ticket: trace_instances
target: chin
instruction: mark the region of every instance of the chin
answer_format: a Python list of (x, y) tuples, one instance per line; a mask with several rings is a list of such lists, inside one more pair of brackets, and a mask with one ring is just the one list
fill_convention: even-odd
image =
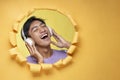
[(50, 43), (52, 42), (43, 42), (43, 44), (40, 44), (41, 46), (46, 47), (50, 46)]

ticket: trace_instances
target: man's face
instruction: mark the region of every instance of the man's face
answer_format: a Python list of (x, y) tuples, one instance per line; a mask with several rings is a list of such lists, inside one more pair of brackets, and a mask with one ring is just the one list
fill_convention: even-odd
[(36, 20), (32, 22), (29, 29), (28, 33), (31, 38), (36, 42), (34, 43), (42, 47), (46, 47), (50, 45), (51, 40), (50, 37), (50, 33), (47, 26), (43, 23), (37, 20)]

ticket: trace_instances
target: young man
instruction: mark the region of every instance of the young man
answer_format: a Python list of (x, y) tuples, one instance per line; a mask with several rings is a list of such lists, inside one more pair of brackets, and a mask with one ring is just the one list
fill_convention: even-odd
[[(52, 64), (56, 62), (61, 59), (64, 59), (67, 55), (65, 51), (66, 50), (57, 50), (51, 49), (50, 43), (51, 45), (51, 43), (56, 46), (60, 48), (68, 48), (70, 47), (70, 43), (64, 39), (59, 35), (52, 29), (51, 30), (52, 34), (51, 35), (50, 31), (46, 25), (46, 23), (42, 19), (34, 17), (33, 15), (32, 17), (31, 17), (24, 23), (22, 31), (23, 31), (24, 35), (26, 38), (30, 38), (34, 43), (31, 45), (26, 42), (25, 43), (30, 53), (30, 56), (27, 57), (27, 61), (31, 63), (48, 63)], [(56, 42), (51, 41), (51, 36), (53, 36), (55, 38)], [(24, 39), (23, 37), (23, 33), (22, 36), (23, 40)]]

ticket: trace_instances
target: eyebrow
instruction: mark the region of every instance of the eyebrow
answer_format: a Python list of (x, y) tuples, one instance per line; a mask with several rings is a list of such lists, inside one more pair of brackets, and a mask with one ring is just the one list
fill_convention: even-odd
[(37, 26), (35, 26), (31, 28), (31, 31), (35, 28), (39, 27)]
[(46, 23), (41, 22), (38, 27), (36, 24), (35, 26), (31, 28), (31, 32), (34, 28), (40, 27), (39, 26)]

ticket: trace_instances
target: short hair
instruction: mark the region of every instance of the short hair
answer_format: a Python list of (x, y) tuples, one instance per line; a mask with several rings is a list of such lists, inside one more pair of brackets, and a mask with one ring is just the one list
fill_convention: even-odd
[(24, 41), (23, 35), (22, 32), (23, 29), (24, 36), (27, 37), (25, 38), (29, 37), (28, 31), (29, 31), (30, 26), (33, 21), (37, 20), (45, 24), (46, 24), (44, 20), (40, 18), (35, 18), (37, 17), (33, 16), (29, 18), (28, 18), (26, 22), (25, 22), (21, 31), (21, 36)]

